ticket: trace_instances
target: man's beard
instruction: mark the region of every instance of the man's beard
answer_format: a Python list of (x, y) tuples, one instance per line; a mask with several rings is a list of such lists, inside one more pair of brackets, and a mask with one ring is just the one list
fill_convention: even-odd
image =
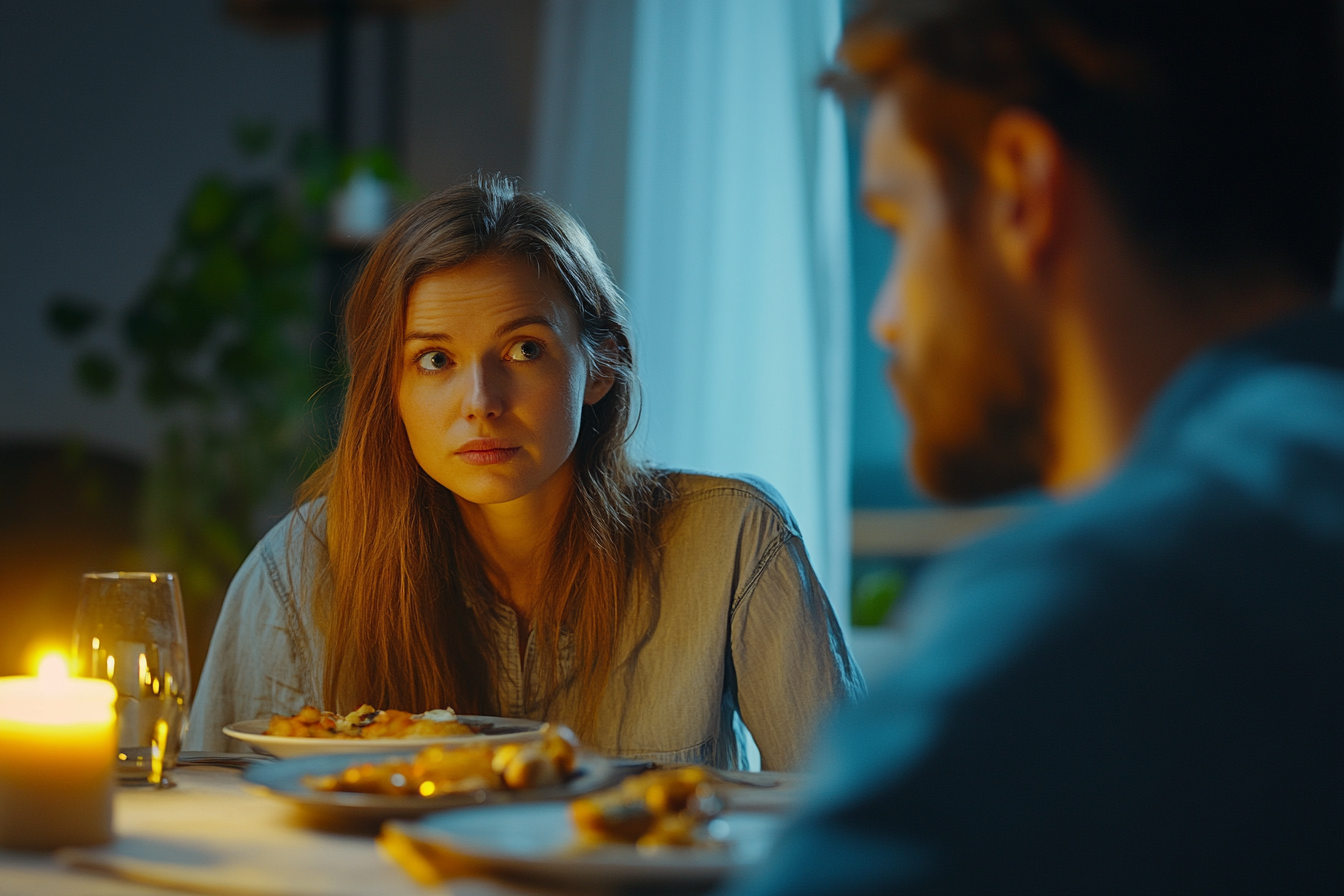
[(915, 481), (932, 496), (949, 501), (976, 501), (1042, 483), (1050, 449), (1046, 423), (1047, 381), (1043, 339), (1018, 313), (1004, 289), (967, 257), (957, 295), (945, 297), (952, 302), (937, 341), (928, 347), (926, 364), (913, 372), (894, 359), (888, 371), (911, 421), (910, 464)]

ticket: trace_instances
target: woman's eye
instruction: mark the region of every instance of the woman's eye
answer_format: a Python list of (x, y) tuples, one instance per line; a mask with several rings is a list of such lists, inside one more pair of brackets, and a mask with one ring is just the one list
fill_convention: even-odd
[(542, 344), (533, 340), (524, 340), (514, 345), (509, 351), (507, 356), (509, 360), (518, 361), (528, 361), (535, 360), (541, 356), (542, 352)]
[(439, 351), (428, 351), (418, 357), (417, 364), (421, 369), (433, 371), (440, 370), (447, 366), (449, 359), (445, 352)]

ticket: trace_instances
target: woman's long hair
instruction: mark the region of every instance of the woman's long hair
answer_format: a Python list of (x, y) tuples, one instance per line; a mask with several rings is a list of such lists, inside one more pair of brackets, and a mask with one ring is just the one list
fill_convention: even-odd
[[(313, 592), (315, 618), (325, 638), (323, 696), (329, 708), (349, 709), (362, 702), (413, 711), (449, 705), (466, 714), (497, 711), (492, 669), (497, 661), (472, 602), (493, 597), (480, 553), (464, 526), (453, 495), (422, 471), (413, 456), (396, 401), (409, 290), (420, 277), (484, 257), (525, 259), (564, 288), (578, 313), (582, 343), (591, 369), (615, 379), (602, 400), (585, 407), (574, 457), (574, 491), (557, 532), (546, 581), (531, 620), (537, 647), (537, 670), (546, 696), (528, 712), (545, 715), (561, 689), (578, 688), (567, 721), (583, 734), (590, 729), (609, 673), (633, 575), (649, 574), (657, 556), (657, 521), (670, 493), (666, 478), (631, 461), (626, 450), (637, 386), (623, 300), (584, 229), (559, 207), (499, 176), (480, 176), (418, 202), (378, 242), (348, 301), (343, 322), (349, 379), (336, 449), (300, 490), (301, 502), (325, 496), (325, 540), (330, 559), (330, 578)], [(562, 628), (572, 633), (572, 674), (567, 680), (560, 673)]]

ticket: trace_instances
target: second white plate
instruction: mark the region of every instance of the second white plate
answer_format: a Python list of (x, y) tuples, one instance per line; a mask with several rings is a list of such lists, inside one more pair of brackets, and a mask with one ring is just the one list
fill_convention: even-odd
[(613, 763), (602, 757), (581, 750), (577, 755), (573, 776), (563, 784), (523, 790), (483, 790), (432, 797), (315, 791), (304, 785), (307, 776), (337, 774), (352, 765), (364, 761), (384, 761), (398, 757), (411, 760), (415, 754), (344, 754), (306, 757), (277, 762), (260, 762), (249, 767), (244, 773), (244, 780), (254, 787), (318, 815), (347, 820), (379, 821), (390, 818), (412, 818), (453, 808), (475, 807), (481, 804), (557, 800), (568, 800), (609, 784), (616, 774)]

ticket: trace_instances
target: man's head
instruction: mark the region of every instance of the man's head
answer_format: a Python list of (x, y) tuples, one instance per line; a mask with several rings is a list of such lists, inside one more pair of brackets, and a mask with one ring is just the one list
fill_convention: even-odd
[(839, 56), (873, 94), (863, 164), (865, 200), (874, 217), (901, 237), (896, 262), (874, 310), (874, 332), (897, 352), (892, 372), (912, 421), (914, 474), (930, 492), (949, 498), (975, 498), (1039, 482), (1054, 450), (1045, 418), (1055, 383), (1045, 359), (1051, 311), (1041, 303), (1042, 278), (1064, 276), (1052, 254), (1072, 224), (1068, 198), (1088, 191), (1114, 222), (1115, 237), (1168, 282), (1191, 285), (1174, 291), (1191, 302), (1219, 303), (1219, 285), (1276, 279), (1324, 297), (1333, 278), (1344, 211), (1344, 139), (1335, 6), (1326, 2), (1264, 3), (1077, 0), (931, 0), (904, 3), (878, 0), (850, 25)]

